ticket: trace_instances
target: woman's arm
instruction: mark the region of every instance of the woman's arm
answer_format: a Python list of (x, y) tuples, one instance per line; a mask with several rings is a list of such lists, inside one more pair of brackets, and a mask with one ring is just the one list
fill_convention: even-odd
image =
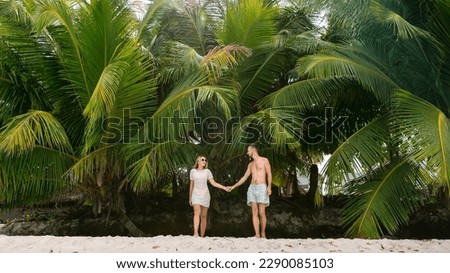
[(192, 205), (192, 195), (194, 184), (195, 183), (194, 180), (190, 180), (189, 195), (189, 204)]
[(208, 181), (212, 184), (211, 185), (217, 188), (224, 190), (226, 189), (226, 187), (215, 181), (214, 178), (210, 178)]

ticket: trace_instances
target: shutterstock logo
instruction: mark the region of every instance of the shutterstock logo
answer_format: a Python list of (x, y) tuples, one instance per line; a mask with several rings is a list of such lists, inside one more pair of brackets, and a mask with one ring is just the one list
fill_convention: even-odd
[(230, 144), (235, 142), (246, 144), (256, 142), (262, 142), (270, 144), (279, 143), (279, 138), (283, 138), (283, 143), (290, 144), (301, 141), (312, 145), (322, 143), (331, 143), (345, 139), (341, 129), (348, 118), (348, 116), (334, 116), (333, 108), (329, 107), (325, 109), (323, 116), (311, 116), (303, 117), (295, 114), (285, 115), (280, 115), (280, 110), (269, 110), (260, 115), (252, 115), (244, 117), (233, 117), (226, 119), (219, 116), (208, 116), (204, 117), (198, 116), (194, 110), (182, 114), (178, 111), (173, 112), (171, 116), (150, 117), (145, 119), (132, 115), (132, 109), (124, 109), (121, 117), (110, 117), (103, 120), (102, 127), (103, 131), (101, 143), (116, 143), (131, 144), (160, 143), (166, 141), (177, 141), (181, 143), (196, 142), (207, 144), (216, 144), (223, 143)]
[(318, 144), (323, 142), (328, 143), (333, 143), (337, 140), (338, 141), (344, 140), (345, 138), (341, 127), (344, 125), (348, 118), (348, 116), (335, 116), (334, 112), (332, 107), (325, 108), (324, 115), (320, 117), (318, 116), (314, 116), (305, 118), (303, 124), (304, 126), (302, 132), (304, 132), (302, 138), (306, 143), (314, 145), (314, 144)]

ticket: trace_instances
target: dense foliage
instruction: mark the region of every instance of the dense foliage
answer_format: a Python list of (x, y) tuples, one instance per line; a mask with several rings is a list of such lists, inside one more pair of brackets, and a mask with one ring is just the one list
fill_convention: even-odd
[[(155, 0), (145, 4), (141, 1), (109, 0), (0, 0), (0, 203), (6, 208), (43, 201), (68, 188), (83, 192), (87, 203), (99, 214), (107, 206), (126, 219), (123, 196), (126, 191), (175, 191), (187, 181), (186, 173), (199, 153), (210, 157), (210, 166), (219, 182), (231, 183), (241, 176), (247, 161), (245, 150), (247, 143), (259, 142), (263, 154), (271, 159), (275, 186), (297, 185), (297, 174), (305, 174), (326, 155), (330, 156), (322, 173), (323, 183), (316, 194), (346, 194), (351, 196), (344, 209), (343, 220), (351, 237), (379, 237), (386, 233), (393, 234), (429, 196), (449, 195), (450, 185), (450, 3), (444, 0), (425, 1), (357, 0), (344, 1), (312, 0), (273, 1), (265, 0)], [(140, 234), (127, 220), (126, 226)]]

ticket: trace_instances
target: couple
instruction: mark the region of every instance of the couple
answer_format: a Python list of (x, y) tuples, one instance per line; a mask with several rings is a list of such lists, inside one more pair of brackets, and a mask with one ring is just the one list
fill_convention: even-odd
[(207, 184), (208, 180), (214, 187), (225, 190), (229, 192), (236, 188), (245, 182), (250, 175), (252, 176), (251, 183), (247, 192), (247, 204), (252, 208), (252, 220), (256, 238), (265, 238), (265, 231), (267, 219), (266, 217), (265, 208), (270, 204), (269, 197), (271, 193), (272, 176), (270, 164), (268, 159), (259, 155), (257, 146), (253, 143), (247, 147), (247, 155), (251, 157), (253, 161), (249, 163), (246, 171), (243, 177), (232, 186), (227, 187), (220, 184), (215, 181), (211, 172), (207, 167), (208, 166), (206, 157), (202, 156), (197, 157), (194, 167), (190, 172), (189, 204), (193, 207), (194, 214), (193, 218), (194, 236), (199, 236), (199, 226), (200, 228), (200, 236), (204, 238), (207, 221), (207, 215), (210, 202), (210, 196)]

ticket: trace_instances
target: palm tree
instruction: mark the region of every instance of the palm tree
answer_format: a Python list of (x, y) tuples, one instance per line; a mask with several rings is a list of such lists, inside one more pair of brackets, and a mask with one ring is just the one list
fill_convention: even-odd
[(312, 4), (307, 1), (295, 1), (289, 6), (277, 5), (278, 1), (247, 0), (239, 1), (195, 1), (157, 0), (149, 5), (145, 14), (135, 15), (129, 1), (65, 1), (61, 0), (23, 1), (1, 1), (0, 6), (1, 57), (0, 69), (0, 202), (8, 207), (45, 200), (67, 186), (78, 186), (91, 202), (95, 213), (100, 213), (106, 207), (115, 212), (133, 235), (144, 234), (127, 218), (122, 193), (127, 190), (140, 191), (161, 187), (187, 169), (198, 153), (208, 153), (218, 171), (226, 169), (224, 180), (239, 177), (245, 159), (242, 155), (247, 143), (257, 141), (264, 145), (263, 151), (273, 162), (275, 177), (295, 182), (297, 169), (312, 165), (325, 153), (332, 153), (324, 174), (328, 188), (343, 188), (352, 196), (343, 215), (351, 236), (378, 237), (387, 232), (392, 234), (424, 200), (423, 190), (429, 185), (434, 191), (449, 189), (449, 69), (449, 7), (445, 1), (439, 0), (415, 6), (395, 1), (349, 1), (344, 5), (326, 1), (315, 1), (319, 12), (328, 12), (329, 29), (322, 40), (305, 13)]
[[(328, 187), (340, 187), (344, 184), (352, 197), (345, 207), (343, 221), (349, 227), (348, 234), (355, 237), (377, 238), (386, 233), (393, 234), (424, 201), (423, 192), (428, 184), (435, 192), (442, 189), (449, 194), (449, 121), (447, 117), (449, 112), (448, 60), (449, 56), (449, 5), (444, 1), (418, 1), (413, 5), (406, 1), (360, 1), (356, 0), (338, 4), (331, 1), (320, 1), (324, 10), (329, 12), (329, 22), (333, 24), (326, 36), (331, 42), (324, 41), (317, 45), (313, 54), (300, 58), (297, 70), (305, 79), (280, 90), (271, 96), (270, 105), (289, 109), (294, 108), (300, 111), (325, 103), (336, 107), (337, 112), (341, 111), (353, 121), (345, 127), (342, 133), (346, 138), (332, 153), (324, 172)], [(358, 104), (346, 103), (341, 94), (357, 94), (360, 99)]]
[[(101, 213), (107, 206), (135, 236), (144, 234), (127, 218), (122, 193), (130, 187), (136, 191), (147, 189), (169, 173), (190, 166), (199, 150), (186, 133), (193, 129), (193, 115), (175, 116), (179, 112), (183, 114), (194, 113), (203, 104), (216, 102), (220, 111), (229, 116), (237, 97), (233, 88), (218, 83), (218, 77), (242, 55), (249, 54), (245, 48), (232, 46), (210, 48), (201, 62), (197, 63), (186, 55), (185, 70), (178, 73), (176, 80), (165, 84), (165, 70), (157, 70), (162, 60), (151, 51), (143, 47), (144, 34), (160, 15), (181, 7), (164, 0), (154, 2), (141, 22), (137, 21), (127, 1), (78, 1), (46, 0), (42, 1), (1, 1), (1, 33), (3, 37), (1, 49), (9, 59), (2, 60), (2, 72), (1, 101), (3, 126), (0, 132), (1, 171), (0, 176), (1, 191), (0, 199), (5, 208), (45, 200), (70, 185), (80, 188), (93, 208), (95, 214)], [(169, 118), (179, 118), (175, 123), (165, 124)], [(206, 44), (199, 40), (199, 48)], [(185, 8), (186, 13), (194, 11)]]
[[(144, 119), (150, 112), (155, 110), (155, 76), (151, 56), (141, 49), (133, 34), (138, 23), (125, 1), (51, 1), (1, 1), (2, 11), (2, 49), (16, 60), (11, 68), (1, 70), (7, 79), (20, 73), (15, 67), (23, 67), (27, 73), (21, 75), (25, 83), (14, 81), (10, 84), (3, 85), (2, 94), (6, 94), (5, 106), (11, 109), (9, 118), (4, 120), (0, 140), (2, 164), (1, 181), (1, 199), (5, 206), (11, 207), (18, 204), (44, 200), (59, 190), (70, 185), (77, 185), (92, 201), (95, 214), (101, 212), (106, 200), (126, 219), (120, 191), (126, 180), (127, 167), (121, 153), (121, 140), (134, 134), (136, 130), (130, 124), (137, 121), (124, 119), (125, 110), (129, 108), (133, 117)], [(36, 99), (27, 92), (34, 89)], [(27, 81), (34, 82), (29, 87)], [(21, 103), (20, 98), (28, 103)]]
[[(245, 149), (245, 132), (253, 126), (262, 126), (261, 130), (266, 130), (266, 135), (273, 139), (280, 135), (281, 142), (287, 136), (287, 132), (279, 132), (272, 127), (270, 113), (258, 105), (260, 98), (289, 83), (291, 75), (289, 71), (295, 67), (295, 59), (292, 55), (300, 56), (296, 46), (299, 40), (297, 35), (311, 29), (312, 25), (299, 9), (282, 9), (270, 2), (254, 0), (244, 1), (201, 1), (187, 5), (182, 1), (172, 2), (172, 6), (166, 5), (166, 9), (158, 14), (158, 24), (149, 24), (143, 31), (147, 47), (156, 57), (161, 77), (158, 93), (162, 108), (156, 114), (163, 117), (173, 116), (184, 117), (176, 127), (181, 134), (171, 134), (174, 138), (190, 143), (195, 141), (197, 148), (210, 156), (217, 173), (226, 173), (222, 180), (231, 180), (242, 174), (241, 164), (235, 165), (236, 160), (246, 162), (243, 156)], [(280, 174), (292, 174), (298, 164), (298, 153), (290, 151), (288, 155), (284, 144), (267, 146), (266, 151), (281, 168)], [(139, 178), (135, 176), (136, 185), (149, 186), (152, 180), (148, 174)], [(144, 173), (152, 169), (148, 158), (135, 170), (140, 170)], [(153, 130), (159, 125), (155, 123), (147, 125)], [(177, 171), (166, 169), (164, 173)], [(271, 144), (271, 138), (264, 141)], [(195, 119), (202, 121), (196, 124)], [(291, 145), (298, 146), (298, 142)], [(280, 130), (285, 130), (279, 125)]]

